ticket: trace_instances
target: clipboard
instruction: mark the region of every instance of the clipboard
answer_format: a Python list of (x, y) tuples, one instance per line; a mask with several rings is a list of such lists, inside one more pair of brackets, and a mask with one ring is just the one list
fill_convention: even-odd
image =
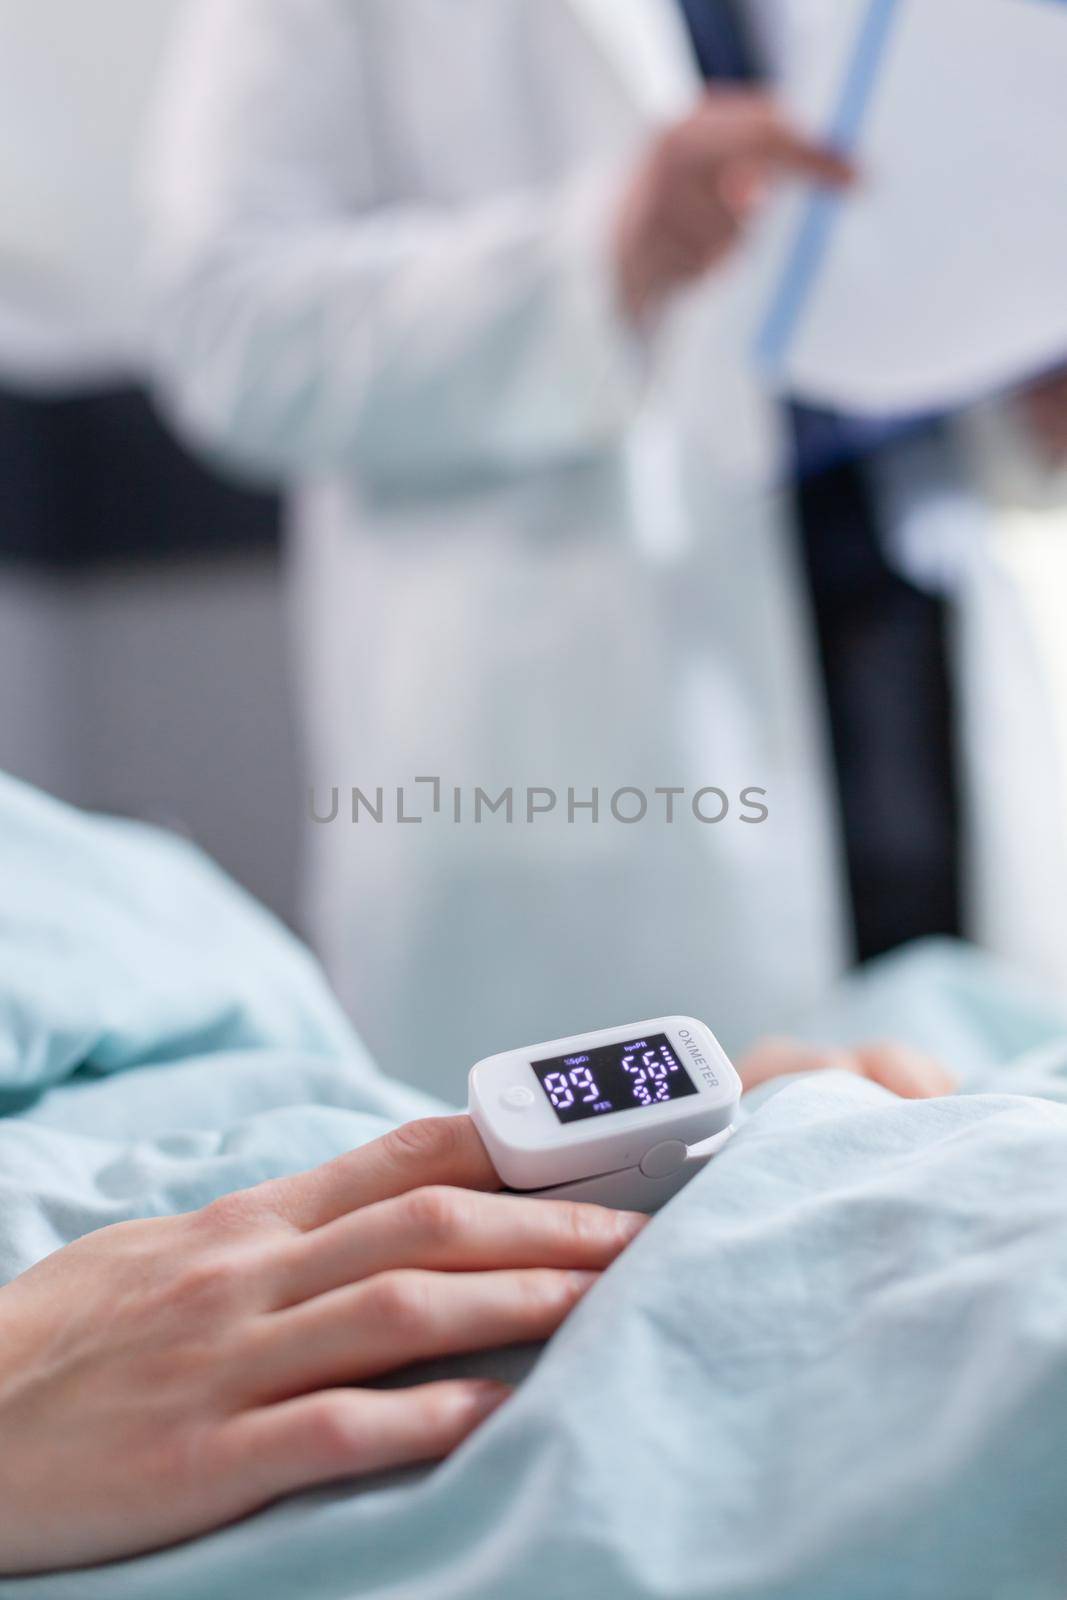
[[(756, 340), (757, 363), (775, 388), (816, 404), (874, 416), (952, 408), (1013, 385), (1067, 358), (1067, 286), (1056, 309), (1056, 286), (1067, 282), (1067, 0), (869, 0), (857, 27), (845, 69), (821, 128), (821, 137), (861, 167), (859, 196), (813, 191), (792, 230)], [(1041, 316), (1019, 317), (1016, 337), (1006, 322), (1015, 285), (1009, 280), (999, 297), (987, 295), (987, 325), (978, 338), (992, 334), (990, 322), (999, 316), (1004, 323), (968, 360), (955, 358), (949, 318), (944, 327), (944, 351), (937, 350), (937, 328), (926, 330), (926, 345), (909, 383), (905, 340), (882, 353), (863, 320), (892, 310), (893, 240), (881, 254), (867, 251), (866, 280), (857, 268), (864, 251), (856, 247), (854, 217), (871, 200), (876, 209), (880, 176), (875, 157), (870, 196), (864, 195), (865, 148), (892, 75), (905, 74), (920, 62), (924, 27), (931, 51), (942, 50), (945, 83), (944, 128), (953, 138), (930, 141), (932, 164), (943, 154), (947, 172), (960, 157), (965, 129), (952, 127), (954, 84), (963, 103), (995, 71), (1002, 71), (1014, 91), (1027, 66), (1040, 62), (1043, 76), (1051, 48), (1059, 72), (1057, 136), (1063, 177), (1048, 173), (1049, 211), (1059, 205), (1063, 227), (1034, 231), (1033, 255), (1048, 252), (1048, 272), (1037, 296), (1045, 301)], [(809, 336), (813, 315), (828, 323), (827, 282), (831, 280), (859, 365), (868, 343), (875, 371), (844, 376), (830, 360), (821, 374), (818, 342)], [(947, 254), (931, 244), (930, 280), (946, 298), (945, 276), (952, 270)], [(965, 16), (979, 28), (959, 33), (949, 54), (947, 19), (963, 26)], [(912, 292), (916, 294), (916, 239), (907, 240)], [(851, 237), (853, 267), (840, 266), (840, 246)], [(1017, 275), (1022, 295), (1024, 281), (1033, 297), (1039, 273)], [(947, 192), (943, 211), (950, 218), (956, 196)], [(992, 39), (1001, 42), (995, 63), (988, 59)], [(961, 210), (961, 229), (974, 224), (969, 212)], [(1036, 220), (1031, 196), (1030, 224)]]

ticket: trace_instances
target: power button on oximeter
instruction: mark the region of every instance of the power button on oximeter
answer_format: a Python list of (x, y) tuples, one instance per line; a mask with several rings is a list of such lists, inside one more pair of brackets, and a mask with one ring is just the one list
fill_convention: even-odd
[(502, 1103), (511, 1110), (521, 1111), (526, 1110), (535, 1103), (535, 1096), (532, 1090), (524, 1086), (513, 1086), (502, 1093), (501, 1098)]
[(657, 1145), (645, 1154), (639, 1164), (641, 1173), (647, 1178), (656, 1179), (669, 1177), (680, 1171), (685, 1166), (689, 1153), (688, 1146), (680, 1141), (671, 1140)]

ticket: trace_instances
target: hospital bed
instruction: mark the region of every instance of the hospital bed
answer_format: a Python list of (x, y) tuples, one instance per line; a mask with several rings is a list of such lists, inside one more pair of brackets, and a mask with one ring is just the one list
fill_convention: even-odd
[[(751, 1098), (737, 1135), (701, 1177), (663, 1211), (544, 1352), (524, 1352), (519, 1392), (443, 1467), (303, 1496), (180, 1548), (91, 1572), (0, 1582), (4, 1600), (547, 1600), (696, 1600), (1064, 1600), (1067, 1571), (1067, 1017), (1024, 983), (964, 947), (939, 944), (911, 951), (850, 983), (802, 1026), (814, 1037), (844, 1040), (887, 1032), (945, 1056), (965, 1077), (961, 1096), (923, 1103), (898, 1102), (872, 1084), (833, 1073), (775, 1083)], [(87, 818), (0, 778), (0, 1282), (82, 1232), (119, 1220), (195, 1207), (228, 1190), (328, 1159), (433, 1105), (379, 1073), (360, 1047), (304, 950), (187, 844), (136, 825)]]

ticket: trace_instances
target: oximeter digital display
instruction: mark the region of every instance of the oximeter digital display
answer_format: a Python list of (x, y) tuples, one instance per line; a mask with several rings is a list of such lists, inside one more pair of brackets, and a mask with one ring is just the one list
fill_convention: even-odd
[(517, 1192), (547, 1198), (584, 1200), (625, 1209), (654, 1211), (701, 1171), (732, 1135), (742, 1091), (736, 1072), (710, 1030), (694, 1018), (670, 1017), (560, 1039), (487, 1058), (470, 1071), (469, 1111), (504, 1185)]
[(531, 1064), (559, 1120), (565, 1123), (640, 1107), (648, 1107), (697, 1093), (696, 1085), (680, 1064), (667, 1035), (659, 1033)]

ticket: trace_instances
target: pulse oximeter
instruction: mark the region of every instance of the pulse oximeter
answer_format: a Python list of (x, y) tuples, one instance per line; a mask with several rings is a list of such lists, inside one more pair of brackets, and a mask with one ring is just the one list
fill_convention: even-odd
[(671, 1198), (716, 1155), (733, 1133), (742, 1091), (739, 1077), (709, 1028), (692, 1018), (672, 1017), (584, 1034), (494, 1055), (475, 1065), (469, 1077), (469, 1113), (505, 1186), (531, 1197), (577, 1200), (650, 1214)]

